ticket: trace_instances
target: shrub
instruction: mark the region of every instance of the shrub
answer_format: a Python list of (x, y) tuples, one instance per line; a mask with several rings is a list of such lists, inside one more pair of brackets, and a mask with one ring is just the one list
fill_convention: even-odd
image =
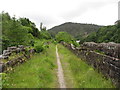
[(81, 46), (74, 40), (72, 40), (72, 44), (76, 47)]
[(52, 43), (54, 43), (56, 46), (57, 42), (58, 41), (53, 40)]
[(35, 46), (35, 49), (37, 53), (39, 53), (43, 51), (44, 50), (43, 45), (39, 45)]

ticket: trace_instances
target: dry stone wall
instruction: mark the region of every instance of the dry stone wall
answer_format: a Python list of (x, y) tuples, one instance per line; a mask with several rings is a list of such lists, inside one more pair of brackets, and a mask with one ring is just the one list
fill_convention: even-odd
[[(32, 49), (27, 50), (26, 47), (22, 46), (24, 45), (20, 45), (17, 47), (8, 47), (7, 50), (4, 50), (1, 58), (0, 59), (0, 74), (1, 72), (5, 72), (9, 71), (9, 68), (11, 68), (26, 61), (26, 60), (30, 60), (28, 59), (32, 56), (31, 55), (35, 53), (35, 51), (36, 50)], [(10, 57), (12, 53), (15, 53), (17, 56), (20, 52), (21, 53), (20, 56), (16, 57), (12, 59), (10, 59)], [(4, 62), (5, 59), (7, 62)]]
[[(89, 42), (91, 43), (87, 42), (87, 44), (86, 46), (86, 44), (84, 44), (80, 47), (73, 47), (73, 45), (68, 44), (64, 42), (62, 42), (63, 45), (73, 52), (79, 57), (83, 60), (85, 60), (88, 64), (93, 66), (94, 68), (98, 70), (98, 72), (102, 73), (106, 78), (111, 78), (112, 81), (115, 86), (116, 84), (116, 87), (120, 87), (120, 58), (119, 60), (116, 56), (118, 55), (115, 56), (113, 55), (114, 56), (108, 55), (103, 54), (93, 51), (98, 49), (96, 48), (98, 45), (98, 44), (91, 42), (93, 43)], [(88, 45), (89, 43), (89, 49), (88, 47), (87, 45)], [(105, 47), (107, 47), (106, 45), (105, 43)], [(108, 52), (107, 50), (106, 52)], [(119, 52), (118, 54), (120, 54)], [(101, 47), (101, 44), (100, 45)]]
[(84, 45), (83, 46), (91, 50), (98, 50), (102, 52), (104, 52), (104, 54), (105, 54), (112, 57), (119, 58), (120, 60), (120, 44), (117, 43), (117, 44), (113, 42), (105, 43), (98, 43), (90, 42), (86, 42), (82, 44)]

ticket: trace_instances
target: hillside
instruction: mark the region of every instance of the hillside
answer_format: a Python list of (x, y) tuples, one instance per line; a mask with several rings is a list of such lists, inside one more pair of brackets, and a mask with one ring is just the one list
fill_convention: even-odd
[(82, 36), (86, 36), (90, 33), (92, 32), (96, 32), (101, 26), (96, 25), (92, 24), (88, 24), (76, 23), (68, 22), (63, 24), (62, 24), (54, 27), (48, 30), (52, 35), (53, 36), (59, 32), (63, 31), (68, 33), (77, 38), (78, 38)]
[(86, 42), (87, 41), (88, 42), (92, 42), (90, 41), (98, 43), (107, 42), (111, 42), (120, 43), (119, 32), (120, 34), (120, 26), (119, 28), (120, 24), (117, 25), (107, 26), (101, 28), (96, 32), (94, 32), (89, 35), (85, 38), (81, 40), (81, 43)]

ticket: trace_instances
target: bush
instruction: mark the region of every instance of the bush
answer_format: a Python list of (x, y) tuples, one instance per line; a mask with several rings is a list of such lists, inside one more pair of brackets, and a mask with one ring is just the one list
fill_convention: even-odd
[(43, 51), (44, 50), (43, 45), (39, 45), (35, 46), (35, 49), (37, 53), (39, 53)]
[(31, 46), (34, 46), (35, 42), (34, 40), (31, 40), (30, 43)]
[(56, 46), (57, 42), (58, 41), (53, 40), (52, 43), (54, 43)]
[(72, 44), (76, 47), (81, 46), (74, 40), (72, 40)]
[(44, 45), (43, 48), (45, 49), (49, 48), (49, 45)]

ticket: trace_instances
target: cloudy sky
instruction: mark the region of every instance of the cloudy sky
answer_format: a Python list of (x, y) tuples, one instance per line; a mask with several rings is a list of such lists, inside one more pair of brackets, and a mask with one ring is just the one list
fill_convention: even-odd
[(54, 26), (67, 22), (87, 23), (89, 23), (101, 25), (113, 25), (116, 20), (117, 22), (118, 16), (118, 1), (120, 0), (1, 0), (0, 3), (0, 12), (4, 11), (9, 13), (12, 17), (14, 14), (17, 18), (22, 17), (26, 17), (28, 18), (36, 24), (39, 29), (39, 26), (40, 22), (43, 22), (44, 26), (48, 27), (46, 28), (48, 29)]

